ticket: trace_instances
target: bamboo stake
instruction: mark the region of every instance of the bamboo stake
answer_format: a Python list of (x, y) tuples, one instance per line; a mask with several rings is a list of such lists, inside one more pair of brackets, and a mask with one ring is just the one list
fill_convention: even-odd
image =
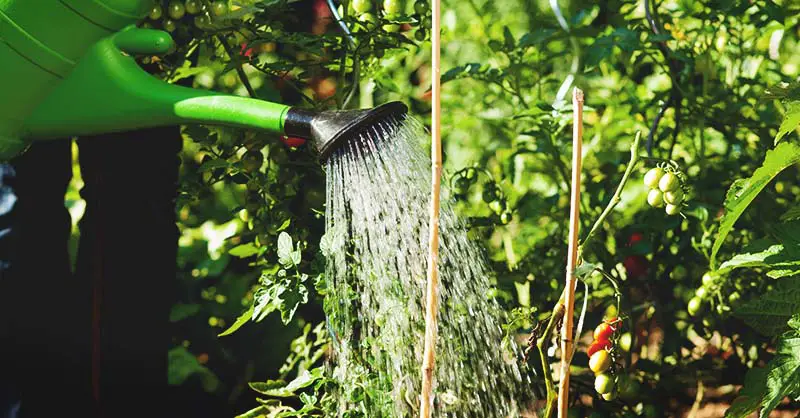
[(425, 337), (422, 370), (422, 381), (420, 401), (420, 418), (430, 418), (433, 406), (432, 397), (432, 388), (435, 365), (435, 347), (437, 335), (438, 291), (439, 212), (440, 208), (440, 194), (442, 163), (441, 132), (440, 49), (441, 44), (440, 35), (440, 0), (432, 0), (432, 7), (432, 113), (431, 172), (432, 176), (429, 236), (429, 248), (427, 278), (426, 298)]
[(578, 253), (578, 244), (581, 172), (582, 154), (581, 156), (583, 127), (582, 123), (584, 95), (582, 91), (576, 87), (573, 91), (573, 141), (570, 218), (568, 251), (566, 272), (565, 301), (565, 311), (562, 329), (562, 352), (558, 399), (558, 418), (566, 418), (568, 411), (569, 385), (569, 367), (573, 350), (573, 325), (576, 279), (574, 274)]

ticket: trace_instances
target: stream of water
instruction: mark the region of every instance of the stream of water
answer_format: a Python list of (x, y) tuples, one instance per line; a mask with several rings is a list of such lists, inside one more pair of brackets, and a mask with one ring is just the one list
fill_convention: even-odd
[[(405, 116), (373, 125), (334, 153), (327, 162), (326, 275), (328, 294), (325, 307), (334, 341), (331, 373), (338, 386), (339, 417), (364, 416), (369, 418), (410, 417), (418, 415), (425, 312), (424, 303), (427, 263), (430, 190), (430, 159), (422, 146), (429, 134), (419, 121)], [(434, 416), (453, 418), (488, 418), (517, 417), (532, 393), (532, 374), (519, 360), (521, 350), (513, 343), (503, 339), (504, 312), (490, 296), (490, 276), (481, 247), (468, 239), (466, 225), (456, 217), (444, 183), (440, 219), (440, 305), (436, 358)]]

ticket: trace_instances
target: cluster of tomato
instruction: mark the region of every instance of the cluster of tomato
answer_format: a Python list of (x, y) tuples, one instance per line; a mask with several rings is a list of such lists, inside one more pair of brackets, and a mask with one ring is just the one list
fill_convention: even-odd
[(209, 3), (202, 0), (171, 0), (156, 2), (148, 16), (149, 20), (142, 25), (146, 28), (156, 26), (168, 32), (174, 32), (178, 27), (180, 23), (187, 23), (191, 22), (197, 29), (204, 30), (209, 28), (211, 24), (211, 15), (217, 16), (221, 16), (228, 13), (229, 9), (228, 2), (220, 0)]
[(664, 208), (667, 215), (675, 215), (681, 212), (686, 193), (678, 171), (675, 170), (670, 166), (656, 167), (649, 170), (644, 177), (644, 184), (649, 190), (647, 196), (647, 201), (649, 205), (655, 208)]
[(613, 364), (612, 355), (613, 346), (612, 338), (619, 327), (620, 321), (618, 318), (615, 317), (605, 320), (595, 328), (593, 336), (595, 338), (586, 351), (589, 358), (589, 367), (595, 375), (594, 387), (604, 400), (609, 401), (617, 398), (616, 376), (611, 369)]
[[(376, 8), (372, 0), (352, 0), (351, 9), (358, 20), (368, 28), (372, 25), (376, 25), (378, 21)], [(426, 37), (426, 28), (430, 29), (432, 23), (432, 19), (430, 13), (430, 8), (426, 0), (417, 0), (414, 4), (414, 10), (415, 16), (420, 25), (413, 36), (419, 41), (423, 41)], [(400, 18), (405, 14), (406, 6), (404, 0), (384, 0), (380, 2), (382, 15), (385, 20), (394, 21)], [(381, 27), (388, 32), (396, 32), (400, 31), (402, 26), (396, 23), (386, 23)]]

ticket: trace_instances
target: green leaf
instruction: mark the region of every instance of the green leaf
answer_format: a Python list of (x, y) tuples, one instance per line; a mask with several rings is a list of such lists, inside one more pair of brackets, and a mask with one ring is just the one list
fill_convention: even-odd
[(523, 35), (520, 39), (518, 43), (518, 47), (522, 49), (528, 48), (528, 47), (541, 45), (551, 38), (556, 31), (550, 28), (540, 28), (533, 32), (527, 33)]
[(777, 282), (775, 288), (760, 297), (745, 304), (735, 311), (734, 315), (740, 318), (760, 333), (769, 336), (777, 335), (785, 329), (787, 321), (795, 314), (800, 311), (800, 278), (786, 278)]
[(796, 220), (800, 219), (800, 205), (795, 205), (786, 211), (780, 218), (781, 221), (787, 221)]
[(278, 259), (280, 264), (287, 267), (292, 266), (292, 260), (293, 244), (291, 236), (285, 232), (280, 232), (278, 239), (277, 253)]
[(508, 26), (504, 26), (503, 30), (504, 40), (504, 46), (509, 50), (513, 49), (516, 43), (516, 41)]
[(291, 223), (291, 218), (287, 218), (277, 229), (276, 231), (279, 232), (286, 230), (290, 225)]
[(786, 111), (778, 132), (775, 138), (776, 145), (784, 136), (793, 131), (800, 125), (800, 101), (791, 101), (786, 104)]
[(764, 400), (762, 404), (763, 409), (760, 414), (760, 418), (766, 418), (769, 414), (781, 401), (786, 396), (800, 390), (800, 333), (796, 328), (791, 331), (783, 335), (778, 345), (775, 357), (770, 361), (767, 367), (769, 369), (766, 381), (766, 392)]
[(264, 405), (260, 405), (242, 414), (236, 416), (235, 418), (257, 418), (265, 416), (270, 413), (270, 409)]
[(723, 242), (733, 228), (734, 224), (764, 187), (779, 173), (786, 168), (800, 161), (800, 146), (790, 142), (782, 142), (773, 149), (767, 152), (764, 162), (761, 167), (757, 169), (749, 179), (736, 180), (729, 190), (724, 203), (725, 212), (721, 221), (717, 237), (713, 244), (710, 259), (712, 269), (716, 269), (716, 256)]
[(230, 255), (242, 258), (246, 258), (259, 253), (259, 249), (252, 243), (248, 243), (246, 244), (242, 244), (232, 248), (229, 252)]
[(169, 366), (168, 373), (168, 383), (171, 385), (181, 385), (191, 376), (197, 374), (202, 375), (204, 388), (208, 391), (213, 391), (219, 384), (219, 380), (213, 372), (199, 363), (196, 357), (183, 346), (172, 348), (168, 353), (168, 362)]
[(725, 413), (725, 418), (745, 418), (757, 409), (763, 400), (766, 391), (765, 384), (767, 377), (767, 370), (764, 368), (752, 368), (746, 372), (743, 387), (735, 398), (730, 407)]
[(797, 256), (796, 249), (786, 249), (784, 245), (776, 242), (770, 239), (756, 241), (753, 246), (749, 247), (749, 251), (738, 254), (720, 265), (718, 272), (723, 274), (738, 268), (780, 268), (785, 267), (800, 266), (800, 260)]
[(310, 371), (307, 370), (301, 373), (293, 380), (286, 385), (281, 381), (253, 382), (249, 383), (250, 388), (264, 395), (276, 397), (292, 397), (297, 395), (296, 393), (298, 390), (306, 388), (312, 385), (318, 380), (322, 378), (322, 368), (316, 368)]
[(192, 316), (199, 312), (200, 308), (200, 304), (190, 304), (178, 303), (173, 305), (170, 312), (170, 322), (177, 322)]
[(200, 172), (208, 171), (219, 168), (224, 168), (230, 166), (230, 162), (224, 159), (211, 159), (206, 161), (202, 163), (198, 169)]
[(220, 337), (229, 335), (233, 333), (246, 323), (251, 320), (254, 312), (254, 306), (251, 306), (250, 308), (237, 318), (235, 322), (226, 330), (217, 336)]

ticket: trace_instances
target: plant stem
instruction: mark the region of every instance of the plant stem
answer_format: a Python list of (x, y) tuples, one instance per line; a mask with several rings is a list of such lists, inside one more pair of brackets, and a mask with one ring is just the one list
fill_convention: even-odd
[(432, 136), (431, 175), (431, 193), (428, 264), (426, 298), (425, 337), (422, 370), (422, 383), (420, 401), (420, 418), (430, 418), (433, 406), (432, 397), (432, 388), (435, 360), (435, 349), (437, 330), (438, 294), (438, 262), (440, 195), (442, 164), (441, 129), (441, 101), (440, 52), (441, 46), (440, 31), (440, 0), (432, 0), (432, 113), (431, 128)]
[(562, 293), (552, 312), (547, 325), (544, 331), (537, 341), (536, 345), (542, 366), (546, 390), (546, 405), (544, 418), (550, 418), (557, 401), (557, 393), (548, 361), (545, 352), (545, 345), (549, 340), (551, 335), (554, 330), (556, 325), (564, 315), (564, 307), (565, 289)]
[(641, 132), (637, 132), (631, 147), (631, 158), (627, 166), (624, 174), (614, 194), (606, 207), (597, 219), (588, 233), (580, 244), (579, 256), (585, 247), (598, 229), (600, 228), (605, 220), (621, 200), (621, 194), (633, 170), (640, 159), (639, 154), (639, 147), (641, 136)]
[(235, 69), (242, 83), (246, 89), (250, 97), (254, 98), (258, 98), (255, 92), (250, 83), (248, 78), (243, 69), (242, 63), (238, 55), (232, 49), (224, 39), (222, 36), (217, 35), (216, 37), (221, 44), (225, 50), (230, 59), (235, 63)]

